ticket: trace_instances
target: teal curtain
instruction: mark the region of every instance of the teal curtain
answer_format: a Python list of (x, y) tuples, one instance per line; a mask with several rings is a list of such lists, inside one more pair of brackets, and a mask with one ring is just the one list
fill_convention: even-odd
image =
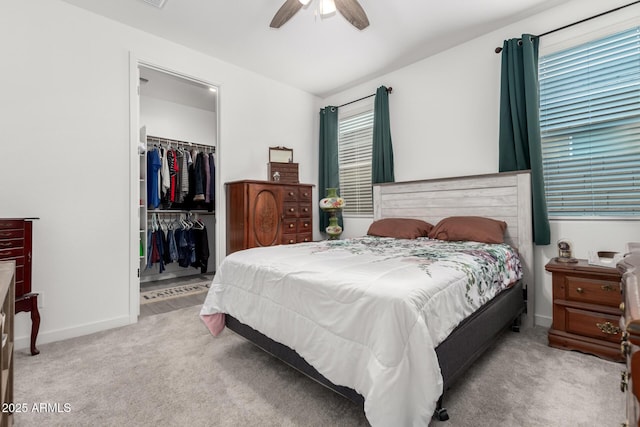
[(522, 170), (531, 170), (533, 221), (533, 240), (538, 245), (548, 245), (550, 241), (550, 232), (544, 188), (539, 117), (538, 54), (539, 38), (525, 33), (521, 39), (504, 40), (502, 54), (499, 144), (499, 172)]
[[(318, 201), (326, 196), (326, 188), (338, 188), (338, 194), (340, 189), (339, 176), (338, 145), (338, 107), (328, 106), (320, 110), (319, 143), (319, 168), (318, 191)], [(324, 233), (328, 224), (328, 215), (319, 208), (319, 230)], [(343, 228), (342, 214), (338, 213), (338, 222)]]
[(391, 135), (389, 115), (389, 101), (388, 90), (384, 85), (377, 89), (375, 97), (373, 133), (372, 162), (372, 183), (394, 182), (394, 166), (393, 151)]

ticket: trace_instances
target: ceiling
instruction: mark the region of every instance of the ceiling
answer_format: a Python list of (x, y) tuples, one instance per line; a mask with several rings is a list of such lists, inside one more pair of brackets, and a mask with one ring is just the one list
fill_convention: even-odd
[(528, 16), (571, 0), (358, 0), (368, 15), (370, 26), (362, 31), (357, 30), (338, 14), (327, 19), (321, 19), (314, 14), (319, 0), (314, 0), (279, 29), (269, 28), (269, 22), (285, 0), (167, 0), (163, 8), (159, 9), (141, 0), (63, 0), (69, 3), (196, 50), (316, 95), (323, 97), (397, 69)]

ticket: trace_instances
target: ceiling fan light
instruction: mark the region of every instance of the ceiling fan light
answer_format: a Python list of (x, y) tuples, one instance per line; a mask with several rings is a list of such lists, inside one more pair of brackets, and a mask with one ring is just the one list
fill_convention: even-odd
[(305, 6), (312, 0), (297, 0), (304, 6)]
[(336, 8), (334, 0), (320, 0), (320, 16), (324, 18), (332, 15), (336, 13)]

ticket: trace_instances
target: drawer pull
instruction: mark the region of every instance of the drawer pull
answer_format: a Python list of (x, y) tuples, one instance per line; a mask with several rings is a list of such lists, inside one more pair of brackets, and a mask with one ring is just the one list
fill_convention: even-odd
[(289, 240), (289, 244), (291, 244), (295, 243), (295, 241), (291, 239)]
[(630, 345), (628, 341), (622, 341), (620, 351), (621, 349), (621, 355), (626, 358), (630, 353)]
[(610, 291), (614, 291), (616, 287), (610, 284), (606, 284), (601, 286), (601, 290), (609, 292)]
[(294, 212), (296, 210), (294, 208), (290, 208), (289, 210), (290, 212)]
[(303, 197), (308, 197), (309, 195), (310, 194), (306, 192), (302, 194), (305, 196)]
[(602, 332), (609, 335), (615, 335), (621, 332), (621, 331), (620, 327), (618, 327), (607, 321), (608, 322), (602, 323), (596, 323), (596, 325), (600, 330)]
[(619, 308), (624, 314), (625, 308), (625, 303), (623, 302), (621, 302), (619, 306)]
[(289, 192), (289, 196), (294, 196), (294, 193), (293, 192)]
[(578, 287), (576, 290), (576, 292), (578, 292), (580, 294), (584, 293), (584, 292), (583, 288)]
[(628, 381), (629, 375), (626, 371), (622, 371), (621, 374), (621, 378), (620, 389), (623, 393), (627, 390), (628, 386)]
[(293, 228), (294, 226), (294, 224), (289, 224), (289, 228)]

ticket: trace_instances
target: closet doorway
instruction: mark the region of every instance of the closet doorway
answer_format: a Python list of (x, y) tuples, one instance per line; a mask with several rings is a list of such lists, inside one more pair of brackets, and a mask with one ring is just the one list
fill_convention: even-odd
[(138, 84), (136, 103), (138, 136), (135, 149), (136, 162), (131, 163), (139, 180), (135, 193), (137, 236), (136, 234), (137, 273), (131, 291), (131, 311), (135, 313), (135, 318), (160, 313), (202, 303), (215, 272), (216, 262), (217, 237), (215, 209), (220, 196), (218, 175), (219, 149), (218, 131), (219, 105), (219, 88), (215, 85), (153, 65), (136, 61)]

